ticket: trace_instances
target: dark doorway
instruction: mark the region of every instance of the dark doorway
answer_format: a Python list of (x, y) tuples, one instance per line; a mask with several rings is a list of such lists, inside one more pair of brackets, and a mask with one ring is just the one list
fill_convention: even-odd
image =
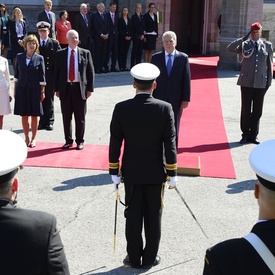
[(204, 0), (172, 0), (171, 5), (170, 30), (174, 31), (177, 35), (177, 49), (185, 52), (189, 54), (202, 54), (202, 39), (203, 27), (204, 5)]

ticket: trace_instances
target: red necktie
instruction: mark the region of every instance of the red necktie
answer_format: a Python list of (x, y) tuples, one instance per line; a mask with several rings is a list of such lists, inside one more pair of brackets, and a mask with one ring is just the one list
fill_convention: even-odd
[(75, 77), (74, 61), (74, 50), (71, 50), (70, 60), (69, 69), (69, 79), (72, 83), (74, 81)]

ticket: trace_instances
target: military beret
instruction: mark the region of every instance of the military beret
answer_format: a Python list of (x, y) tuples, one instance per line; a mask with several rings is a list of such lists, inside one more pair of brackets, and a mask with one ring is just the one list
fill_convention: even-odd
[(249, 158), (249, 162), (259, 181), (262, 184), (267, 188), (273, 191), (275, 191), (275, 168), (274, 170), (275, 164), (275, 139), (274, 139), (263, 142), (255, 147), (251, 152)]
[(23, 139), (19, 135), (7, 130), (0, 130), (0, 184), (5, 182), (9, 180), (16, 174), (19, 169), (21, 165), (25, 160), (27, 156), (27, 147)]
[(36, 25), (36, 26), (38, 29), (39, 30), (49, 30), (51, 26), (48, 22), (44, 21), (39, 21)]
[(133, 77), (134, 77), (135, 81), (145, 83), (153, 82), (159, 75), (160, 73), (160, 71), (157, 66), (154, 65), (150, 63), (139, 63), (132, 68), (130, 72)]
[(262, 27), (260, 23), (258, 22), (254, 22), (256, 23), (251, 24), (251, 30), (260, 30)]

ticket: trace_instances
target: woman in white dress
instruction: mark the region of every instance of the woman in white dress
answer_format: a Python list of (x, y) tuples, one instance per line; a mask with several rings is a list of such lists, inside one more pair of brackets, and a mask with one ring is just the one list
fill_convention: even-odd
[[(5, 58), (1, 56), (1, 49), (0, 52), (0, 129), (2, 129), (3, 125), (3, 121), (4, 115), (10, 114), (11, 112), (10, 102), (12, 98), (9, 93), (10, 83), (10, 78), (8, 60)], [(0, 44), (0, 50), (1, 48), (1, 42)]]

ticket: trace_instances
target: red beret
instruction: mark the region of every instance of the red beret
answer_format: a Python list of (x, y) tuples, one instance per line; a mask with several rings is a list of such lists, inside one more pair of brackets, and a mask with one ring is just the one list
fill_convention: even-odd
[(251, 24), (251, 30), (260, 30), (262, 27), (260, 23), (258, 22), (254, 22), (256, 23)]

